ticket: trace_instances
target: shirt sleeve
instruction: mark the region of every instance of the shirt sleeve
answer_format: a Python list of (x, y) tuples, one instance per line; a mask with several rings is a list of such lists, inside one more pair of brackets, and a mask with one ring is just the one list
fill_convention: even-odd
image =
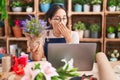
[(80, 39), (78, 33), (79, 32), (73, 31), (71, 33), (72, 42), (70, 43), (79, 43)]

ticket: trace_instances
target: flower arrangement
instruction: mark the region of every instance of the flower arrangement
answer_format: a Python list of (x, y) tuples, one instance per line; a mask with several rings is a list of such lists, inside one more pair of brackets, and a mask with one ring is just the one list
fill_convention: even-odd
[(60, 60), (62, 61), (66, 64), (65, 65), (57, 69), (56, 69), (53, 67), (52, 67), (51, 63), (47, 62), (49, 61), (43, 61), (39, 63), (35, 63), (31, 65), (32, 64), (27, 65), (24, 70), (25, 70), (25, 74), (23, 78), (21, 79), (24, 80), (68, 80), (68, 78), (72, 77), (79, 76), (79, 73), (77, 72), (77, 68), (73, 68), (73, 59), (72, 59), (69, 61), (68, 62), (64, 59)]
[(117, 61), (120, 55), (120, 54), (117, 49), (112, 50), (114, 51), (108, 51), (108, 54), (110, 58), (110, 61)]
[(30, 15), (29, 14), (30, 20), (26, 19), (26, 20), (21, 21), (21, 25), (24, 26), (22, 28), (24, 33), (27, 33), (38, 37), (41, 36), (41, 35), (45, 29), (46, 29), (50, 26), (47, 26), (47, 22), (46, 22), (43, 20), (42, 19), (38, 20), (37, 21), (36, 17), (33, 17)]

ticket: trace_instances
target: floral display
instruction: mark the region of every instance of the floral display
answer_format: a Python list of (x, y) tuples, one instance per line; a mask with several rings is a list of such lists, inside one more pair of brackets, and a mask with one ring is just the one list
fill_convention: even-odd
[(77, 68), (74, 68), (73, 65), (73, 59), (69, 60), (71, 61), (67, 61), (64, 59), (60, 60), (65, 63), (65, 65), (57, 69), (56, 69), (51, 65), (52, 64), (47, 61), (37, 62), (33, 64), (29, 64), (24, 68), (25, 72), (25, 74), (23, 78), (20, 80), (68, 80), (68, 78), (72, 77), (79, 76), (79, 73), (77, 72)]
[(19, 75), (23, 75), (24, 73), (24, 68), (26, 65), (28, 61), (28, 55), (24, 55), (26, 54), (22, 55), (18, 58), (15, 56), (13, 56), (13, 64), (11, 70), (15, 72), (15, 73)]
[[(28, 45), (29, 51), (30, 52), (32, 53), (32, 58), (31, 56), (32, 60), (36, 61), (40, 61), (42, 59), (43, 55), (44, 54), (42, 54), (40, 49), (35, 51), (32, 50), (37, 46), (41, 46), (41, 37), (45, 34), (45, 30), (49, 28), (49, 26), (47, 26), (47, 22), (45, 22), (45, 21), (41, 19), (39, 20), (35, 17), (33, 17), (30, 15), (29, 14), (30, 20), (27, 19), (23, 21), (21, 21), (21, 25), (24, 26), (22, 28), (25, 35), (28, 40), (27, 44), (28, 43), (27, 47)], [(35, 55), (38, 54), (35, 58), (34, 54)]]
[(24, 33), (26, 33), (37, 36), (40, 36), (44, 30), (48, 28), (50, 26), (47, 26), (47, 22), (46, 22), (43, 20), (42, 19), (38, 20), (37, 21), (36, 17), (33, 17), (30, 15), (29, 14), (30, 20), (26, 19), (26, 20), (21, 21), (21, 25), (24, 26), (22, 28)]

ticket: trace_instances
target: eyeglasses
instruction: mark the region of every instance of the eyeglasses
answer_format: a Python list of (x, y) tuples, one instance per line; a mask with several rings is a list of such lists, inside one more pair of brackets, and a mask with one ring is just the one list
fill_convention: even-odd
[(64, 23), (67, 19), (66, 17), (64, 18), (56, 17), (51, 20), (53, 20), (57, 22), (61, 22), (63, 20)]

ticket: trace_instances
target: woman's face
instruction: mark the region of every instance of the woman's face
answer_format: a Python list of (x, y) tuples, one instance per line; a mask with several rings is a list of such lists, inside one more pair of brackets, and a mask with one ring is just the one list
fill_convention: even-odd
[(54, 24), (55, 24), (58, 23), (56, 24), (63, 23), (66, 27), (67, 21), (67, 17), (66, 13), (63, 9), (59, 9), (52, 18), (51, 20), (50, 18), (49, 22), (53, 24), (50, 25), (54, 26)]
[(63, 9), (59, 9), (55, 14), (52, 19), (53, 20), (58, 23), (60, 23), (60, 22), (64, 24), (65, 26), (67, 23), (67, 18), (66, 13)]

